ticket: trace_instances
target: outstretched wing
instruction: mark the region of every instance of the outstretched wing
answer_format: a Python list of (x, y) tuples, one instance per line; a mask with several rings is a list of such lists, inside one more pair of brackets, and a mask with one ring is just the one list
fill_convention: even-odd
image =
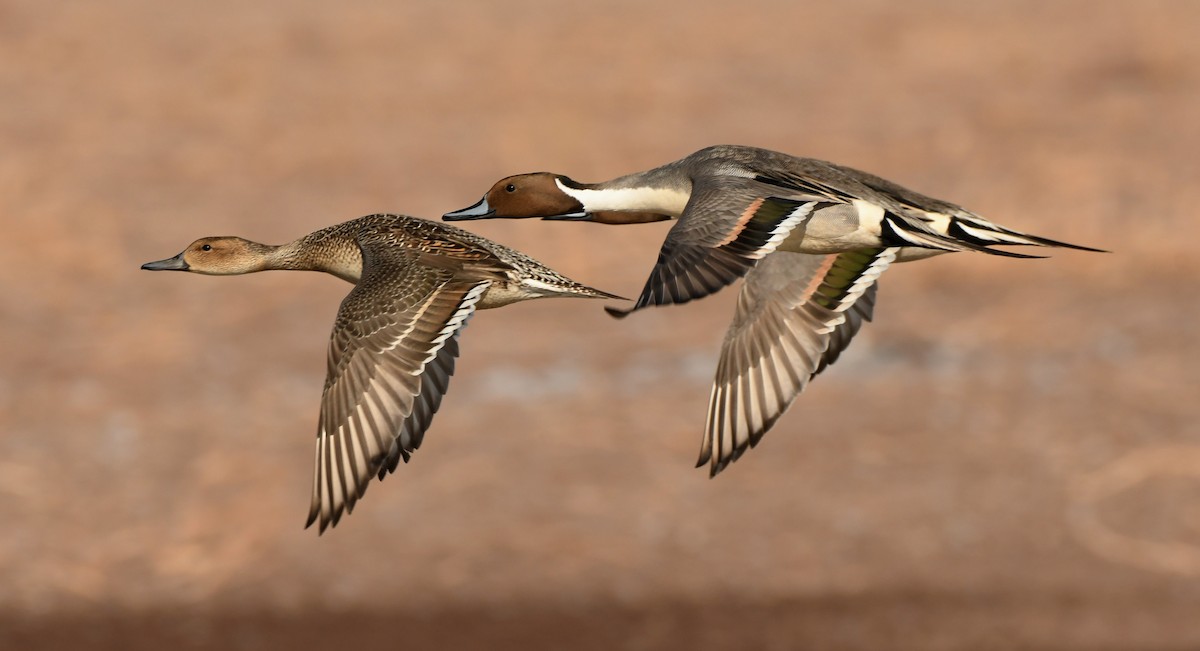
[(363, 277), (341, 305), (332, 334), (328, 357), (328, 374), (323, 396), (317, 439), (313, 492), (308, 525), (319, 521), (320, 530), (337, 523), (343, 512), (351, 511), (374, 475), (381, 478), (418, 447), (448, 385), (458, 350), (456, 338), (491, 281), (456, 279), (454, 269), (420, 263), (421, 253), (404, 247), (364, 247)]
[(780, 253), (762, 260), (747, 277), (738, 300), (735, 315), (722, 346), (698, 466), (708, 463), (713, 476), (759, 441), (814, 376), (834, 362), (863, 324), (871, 319), (878, 277), (896, 257), (897, 247), (823, 255)]
[(646, 284), (634, 306), (624, 311), (609, 309), (611, 315), (622, 316), (647, 306), (683, 303), (709, 295), (730, 284), (747, 273), (752, 266), (776, 249), (796, 227), (802, 224), (820, 207), (829, 203), (825, 196), (790, 190), (786, 195), (776, 196), (770, 191), (779, 189), (760, 183), (747, 183), (743, 177), (712, 176), (697, 179), (683, 214), (668, 233)]

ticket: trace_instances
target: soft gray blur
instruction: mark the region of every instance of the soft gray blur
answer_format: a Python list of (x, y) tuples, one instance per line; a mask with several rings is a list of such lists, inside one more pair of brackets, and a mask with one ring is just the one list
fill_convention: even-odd
[[(894, 648), (1180, 648), (1200, 646), (1200, 338), (1200, 263), (1193, 252), (1200, 233), (1200, 3), (1179, 1), (839, 2), (302, 1), (293, 3), (118, 0), (103, 2), (0, 2), (0, 560), (0, 648), (292, 648), (689, 649)], [(713, 481), (694, 467), (716, 355), (737, 292), (612, 321), (595, 301), (540, 301), (477, 314), (464, 334), (458, 374), (421, 450), (324, 537), (303, 529), (328, 332), (347, 283), (315, 274), (271, 273), (231, 279), (139, 271), (139, 264), (172, 256), (200, 235), (237, 235), (274, 244), (373, 211), (432, 217), (472, 204), (500, 176), (545, 169), (590, 182), (649, 168), (717, 142), (756, 145), (859, 167), (1035, 234), (1113, 250), (1109, 255), (1056, 250), (1050, 260), (1014, 260), (964, 253), (893, 268), (883, 278), (875, 320), (754, 450)], [(471, 222), (467, 228), (527, 252), (577, 280), (632, 297), (640, 290), (668, 224), (619, 227), (533, 221)]]

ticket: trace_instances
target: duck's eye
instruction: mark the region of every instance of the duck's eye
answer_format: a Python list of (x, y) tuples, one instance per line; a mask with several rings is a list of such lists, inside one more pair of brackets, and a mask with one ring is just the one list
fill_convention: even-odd
[(213, 247), (209, 244), (205, 244), (201, 246), (201, 250), (204, 251), (211, 251)]
[(515, 192), (516, 188), (516, 186), (515, 185), (510, 183), (506, 185), (505, 190), (510, 193)]

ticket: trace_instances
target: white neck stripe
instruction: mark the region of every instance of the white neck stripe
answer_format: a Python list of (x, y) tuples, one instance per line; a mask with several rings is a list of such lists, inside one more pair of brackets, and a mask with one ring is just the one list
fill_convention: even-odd
[(680, 216), (690, 197), (690, 193), (673, 189), (649, 187), (642, 187), (599, 189), (576, 189), (565, 186), (560, 179), (555, 179), (556, 184), (563, 193), (577, 200), (587, 212), (610, 211), (643, 211), (660, 213), (676, 217)]

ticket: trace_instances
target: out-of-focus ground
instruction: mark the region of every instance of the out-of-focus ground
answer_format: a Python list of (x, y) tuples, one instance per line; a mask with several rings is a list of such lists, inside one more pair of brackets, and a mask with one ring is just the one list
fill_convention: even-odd
[[(0, 575), (0, 647), (93, 649), (378, 647), (611, 649), (894, 648), (1182, 649), (1200, 647), (1200, 264), (1193, 252), (1200, 233), (1200, 2), (823, 2), (211, 2), (106, 2), (0, 2)], [(229, 279), (138, 271), (202, 235), (237, 234), (274, 244), (371, 211), (401, 211), (431, 218), (472, 203), (503, 174), (552, 169), (589, 182), (652, 167), (713, 143), (752, 144), (853, 165), (962, 204), (1013, 228), (1113, 250), (1110, 255), (1064, 252), (1032, 262), (963, 253), (891, 269), (883, 279), (875, 321), (754, 450), (714, 481), (694, 468), (715, 358), (736, 292), (613, 322), (594, 301), (541, 301), (478, 314), (464, 335), (458, 373), (421, 451), (324, 537), (302, 529), (328, 329), (347, 284), (326, 276), (276, 273)], [(668, 225), (625, 227), (516, 221), (468, 225), (582, 281), (632, 297), (640, 288)]]

